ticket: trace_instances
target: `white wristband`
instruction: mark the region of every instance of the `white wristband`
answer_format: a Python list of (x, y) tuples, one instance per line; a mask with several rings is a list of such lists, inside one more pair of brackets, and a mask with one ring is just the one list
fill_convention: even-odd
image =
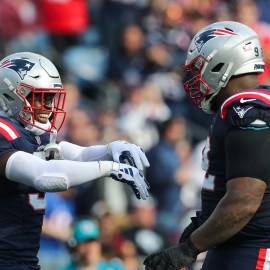
[(118, 172), (120, 167), (119, 163), (111, 161), (99, 161), (99, 165), (101, 176), (110, 176), (112, 172), (112, 171), (116, 171)]

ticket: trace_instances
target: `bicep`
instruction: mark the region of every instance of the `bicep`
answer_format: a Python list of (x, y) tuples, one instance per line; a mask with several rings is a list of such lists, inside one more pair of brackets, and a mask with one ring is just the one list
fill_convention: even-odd
[(237, 211), (238, 208), (241, 213), (245, 212), (247, 216), (252, 217), (259, 207), (263, 198), (267, 184), (263, 181), (255, 178), (247, 177), (243, 177), (239, 178), (232, 179), (227, 182), (227, 191), (222, 203), (228, 204), (232, 206), (232, 212)]

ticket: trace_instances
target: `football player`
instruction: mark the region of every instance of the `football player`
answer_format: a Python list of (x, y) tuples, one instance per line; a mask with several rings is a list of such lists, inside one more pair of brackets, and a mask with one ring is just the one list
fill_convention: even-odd
[[(0, 270), (16, 270), (39, 269), (37, 255), (45, 205), (44, 192), (59, 192), (84, 183), (106, 176), (110, 176), (116, 180), (130, 185), (135, 193), (138, 199), (146, 199), (148, 195), (148, 186), (141, 172), (145, 166), (150, 166), (143, 151), (137, 145), (128, 143), (124, 141), (115, 141), (108, 144), (89, 147), (81, 147), (64, 141), (58, 144), (56, 140), (57, 133), (65, 117), (64, 105), (66, 92), (63, 88), (59, 74), (54, 65), (46, 58), (40, 55), (28, 52), (23, 52), (10, 55), (0, 61)], [(127, 165), (126, 161), (133, 162), (133, 166)]]
[(206, 144), (203, 152), (202, 167), (206, 172), (201, 192), (202, 208), (182, 234), (178, 245), (156, 254), (149, 255), (144, 262), (146, 270), (175, 270), (182, 269), (195, 261), (199, 253), (208, 251), (201, 270), (232, 270), (243, 269), (247, 270), (270, 269), (270, 169), (268, 156), (270, 149), (270, 86), (259, 86), (258, 77), (264, 70), (264, 64), (261, 45), (257, 34), (248, 27), (240, 23), (231, 21), (223, 21), (206, 26), (196, 34), (192, 40), (187, 52), (187, 59), (184, 68), (191, 76), (185, 84), (185, 89), (193, 104), (207, 113), (215, 114)]

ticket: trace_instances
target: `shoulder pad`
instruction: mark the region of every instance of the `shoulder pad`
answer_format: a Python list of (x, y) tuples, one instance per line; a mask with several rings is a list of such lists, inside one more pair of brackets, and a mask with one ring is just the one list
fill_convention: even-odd
[(232, 96), (226, 100), (223, 104), (221, 108), (221, 118), (226, 120), (226, 121), (234, 126), (241, 127), (249, 127), (247, 126), (261, 127), (270, 126), (270, 91), (267, 89), (255, 89), (253, 90), (248, 90), (244, 91)]

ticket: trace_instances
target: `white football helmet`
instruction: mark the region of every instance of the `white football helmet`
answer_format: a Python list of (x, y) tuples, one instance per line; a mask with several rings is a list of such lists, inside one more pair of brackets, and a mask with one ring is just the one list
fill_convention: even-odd
[(205, 27), (194, 36), (188, 49), (186, 64), (183, 69), (191, 73), (192, 78), (184, 83), (184, 87), (189, 97), (194, 104), (208, 113), (213, 113), (211, 109), (211, 101), (228, 82), (232, 76), (237, 76), (243, 74), (255, 73), (260, 74), (264, 71), (264, 64), (261, 45), (257, 34), (250, 28), (240, 23), (232, 21), (224, 21), (215, 23)]
[[(0, 63), (0, 109), (4, 110), (7, 114), (22, 123), (26, 128), (36, 135), (40, 135), (47, 131), (50, 132), (52, 128), (59, 130), (64, 122), (65, 116), (64, 106), (65, 100), (65, 94), (59, 74), (55, 66), (46, 58), (37, 54), (29, 52), (22, 52), (12, 54), (4, 58)], [(41, 104), (38, 108), (35, 104), (37, 101)], [(61, 115), (60, 121), (56, 119)]]

